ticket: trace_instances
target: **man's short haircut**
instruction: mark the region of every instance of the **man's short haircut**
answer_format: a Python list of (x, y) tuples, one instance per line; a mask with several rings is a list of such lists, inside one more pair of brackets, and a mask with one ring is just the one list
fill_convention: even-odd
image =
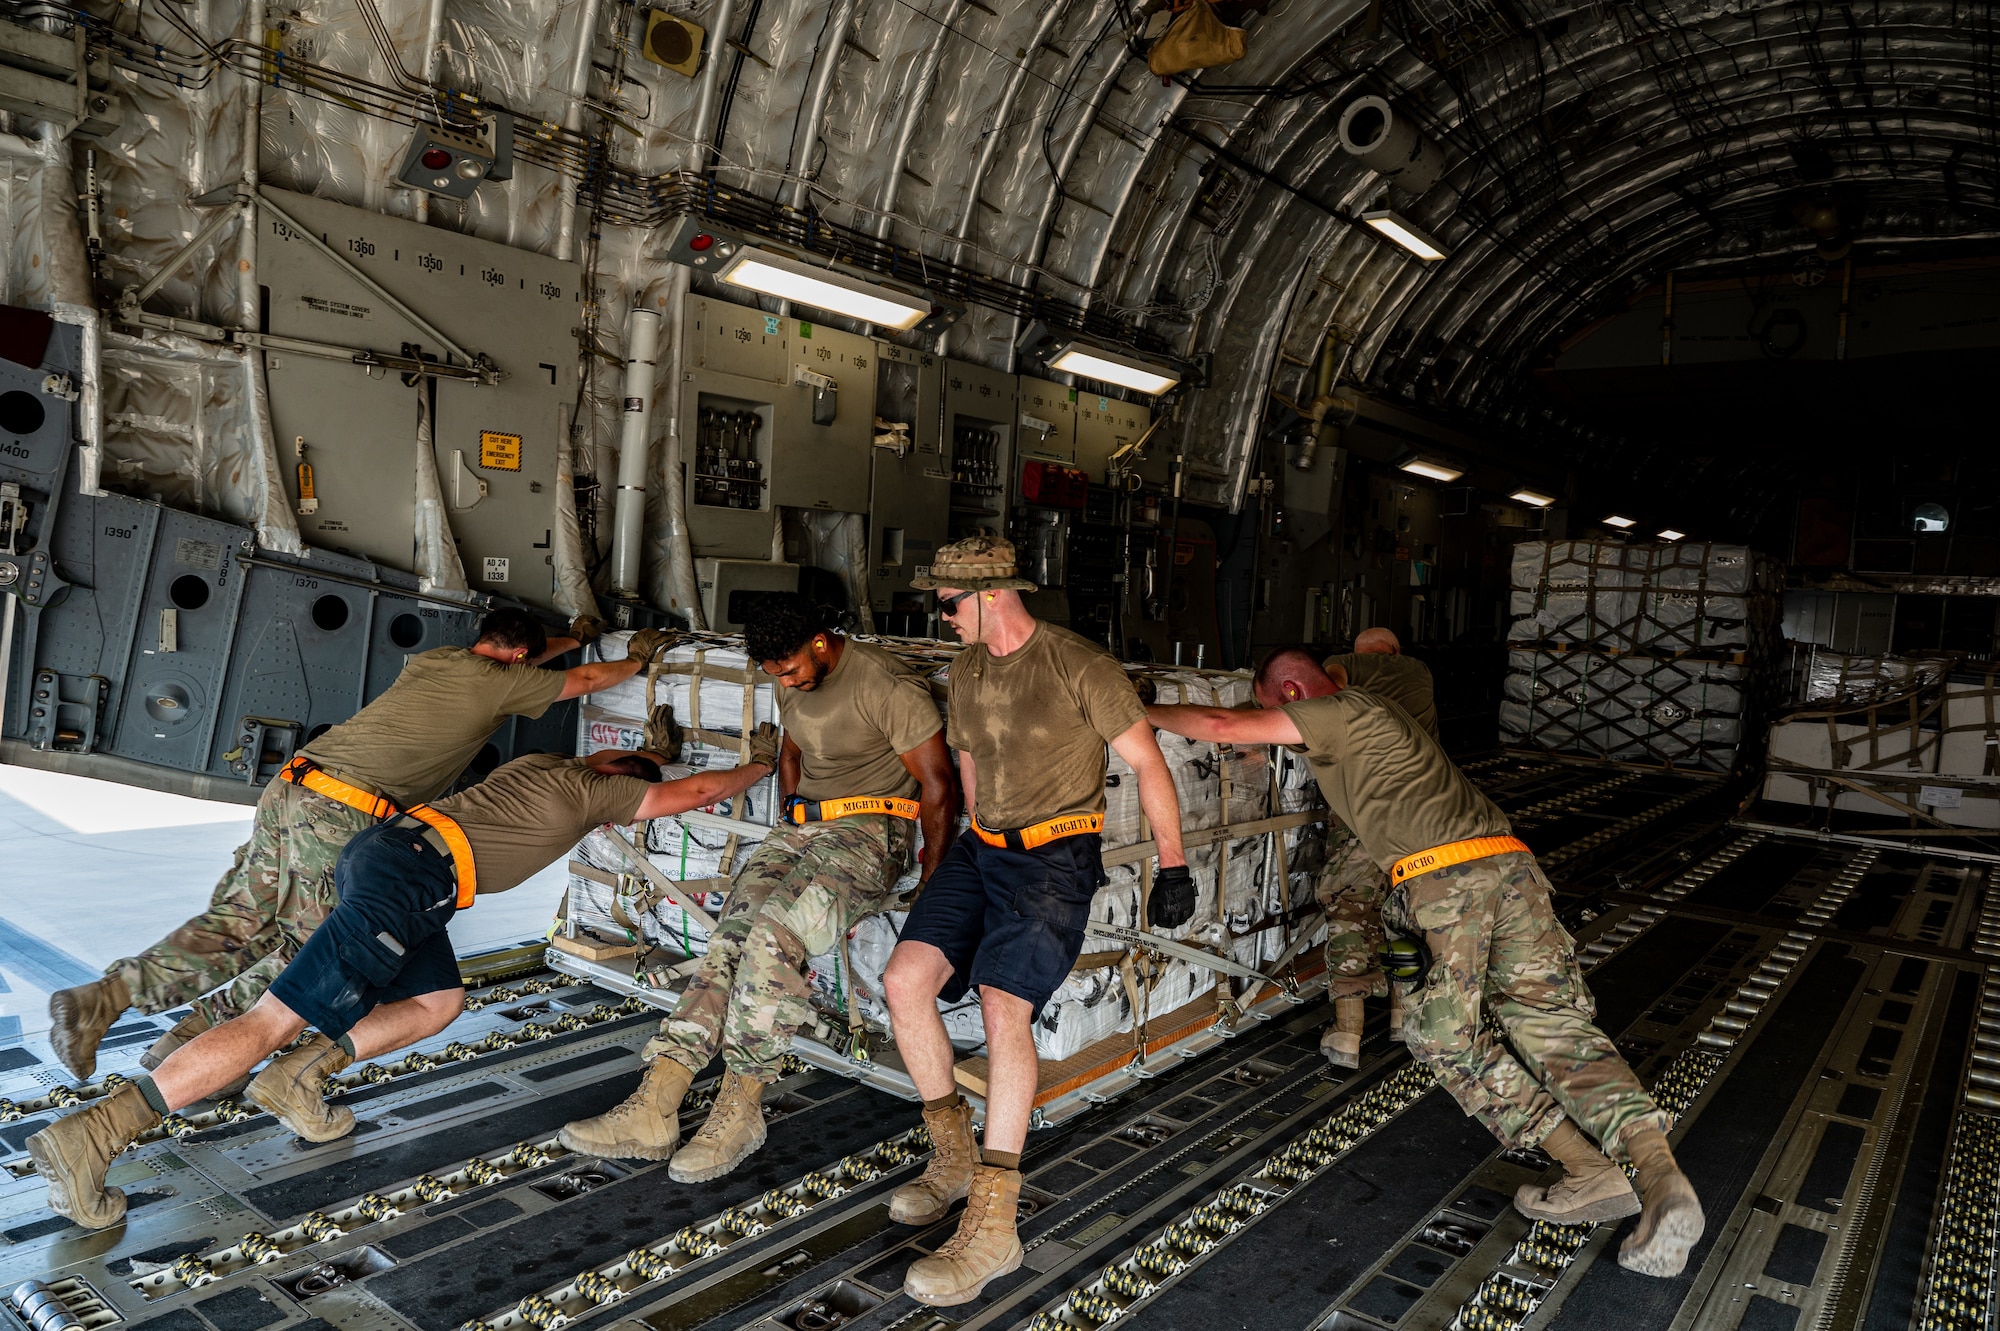
[(1260, 696), (1267, 692), (1276, 693), (1287, 679), (1298, 679), (1301, 674), (1324, 673), (1319, 658), (1303, 647), (1283, 647), (1274, 650), (1265, 657), (1258, 667), (1253, 680), (1253, 688)]
[(503, 608), (490, 612), (482, 621), (477, 641), (512, 651), (524, 648), (530, 661), (537, 659), (547, 650), (547, 636), (542, 624), (526, 611), (516, 608)]
[(664, 778), (660, 766), (651, 759), (638, 754), (629, 754), (622, 757), (597, 765), (596, 770), (604, 773), (636, 777), (650, 783), (658, 783)]
[(817, 634), (832, 630), (832, 617), (824, 607), (797, 593), (772, 593), (759, 598), (745, 614), (746, 652), (753, 662), (786, 660), (799, 652)]
[(1360, 654), (1401, 654), (1400, 640), (1391, 629), (1380, 627), (1364, 629), (1356, 638), (1353, 651)]

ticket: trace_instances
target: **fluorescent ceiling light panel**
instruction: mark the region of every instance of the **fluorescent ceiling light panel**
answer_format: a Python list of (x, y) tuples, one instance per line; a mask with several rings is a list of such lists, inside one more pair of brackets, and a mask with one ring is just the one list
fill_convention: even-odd
[(1669, 542), (1677, 541), (1685, 538), (1686, 533), (1670, 528), (1659, 530), (1658, 539)]
[(1085, 378), (1114, 384), (1154, 396), (1164, 393), (1180, 382), (1180, 375), (1167, 367), (1073, 341), (1064, 347), (1048, 362), (1051, 369), (1071, 373)]
[(1361, 220), (1381, 235), (1418, 258), (1427, 262), (1440, 261), (1449, 257), (1450, 251), (1428, 234), (1392, 210), (1385, 209), (1362, 213)]
[(1523, 488), (1515, 491), (1509, 496), (1513, 500), (1539, 508), (1544, 508), (1552, 505), (1555, 501), (1553, 496), (1549, 496), (1535, 491)]
[(1420, 458), (1415, 458), (1400, 464), (1399, 469), (1442, 482), (1456, 481), (1464, 474), (1462, 470), (1453, 468), (1440, 463)]
[(1603, 520), (1605, 525), (1621, 529), (1627, 529), (1636, 525), (1635, 520), (1615, 514), (1607, 516)]
[(928, 300), (760, 249), (745, 246), (718, 275), (724, 283), (884, 327), (907, 330), (926, 319), (932, 311)]

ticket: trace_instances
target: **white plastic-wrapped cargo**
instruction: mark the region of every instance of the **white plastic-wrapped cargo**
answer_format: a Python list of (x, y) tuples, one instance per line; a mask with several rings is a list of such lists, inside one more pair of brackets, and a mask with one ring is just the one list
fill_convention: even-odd
[(1509, 639), (1520, 644), (1586, 644), (1612, 651), (1660, 654), (1761, 649), (1773, 640), (1777, 616), (1775, 564), (1746, 547), (1703, 542), (1635, 544), (1601, 541), (1549, 541), (1517, 544), (1510, 564), (1512, 628)]
[(2000, 663), (1964, 663), (1944, 680), (1942, 688), (1941, 732), (1937, 772), (1941, 778), (1962, 778), (1948, 785), (1942, 782), (1920, 793), (1919, 803), (1935, 818), (1954, 826), (2000, 830)]
[(1742, 739), (1749, 684), (1747, 667), (1730, 662), (1516, 649), (1510, 652), (1500, 711), (1501, 733), (1508, 743), (1602, 758), (1719, 771), (1734, 769)]
[(1642, 548), (1597, 541), (1550, 541), (1518, 543), (1512, 555), (1510, 609), (1516, 621), (1510, 637), (1517, 641), (1581, 643), (1616, 634), (1632, 623), (1639, 607), (1639, 592), (1644, 587), (1646, 564)]
[(1951, 667), (1950, 658), (1848, 655), (1814, 647), (1807, 663), (1798, 701), (1804, 703), (1865, 704), (1905, 694), (1922, 687), (1939, 683)]

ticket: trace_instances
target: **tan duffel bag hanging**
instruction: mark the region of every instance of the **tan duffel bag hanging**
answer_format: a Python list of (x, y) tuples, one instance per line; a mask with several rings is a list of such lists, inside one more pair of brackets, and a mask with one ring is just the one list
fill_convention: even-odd
[(1188, 8), (1177, 16), (1164, 34), (1154, 44), (1148, 54), (1148, 66), (1154, 74), (1162, 76), (1227, 64), (1242, 59), (1247, 50), (1244, 29), (1223, 25), (1207, 0), (1193, 0)]

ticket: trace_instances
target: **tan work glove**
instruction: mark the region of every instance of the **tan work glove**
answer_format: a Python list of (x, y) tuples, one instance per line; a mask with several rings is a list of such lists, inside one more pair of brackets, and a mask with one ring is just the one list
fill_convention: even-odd
[(650, 663), (659, 653), (673, 642), (675, 634), (669, 630), (650, 628), (636, 631), (628, 642), (627, 658)]
[(678, 722), (670, 705), (662, 702), (654, 707), (643, 729), (643, 746), (645, 751), (659, 755), (670, 763), (679, 761), (684, 741), (684, 729)]
[(572, 619), (566, 634), (580, 644), (587, 644), (598, 638), (609, 625), (603, 619), (591, 614), (580, 614)]
[(764, 722), (755, 727), (749, 736), (748, 751), (745, 762), (754, 764), (761, 763), (775, 770), (778, 764), (778, 757), (782, 741), (781, 731), (774, 723)]

